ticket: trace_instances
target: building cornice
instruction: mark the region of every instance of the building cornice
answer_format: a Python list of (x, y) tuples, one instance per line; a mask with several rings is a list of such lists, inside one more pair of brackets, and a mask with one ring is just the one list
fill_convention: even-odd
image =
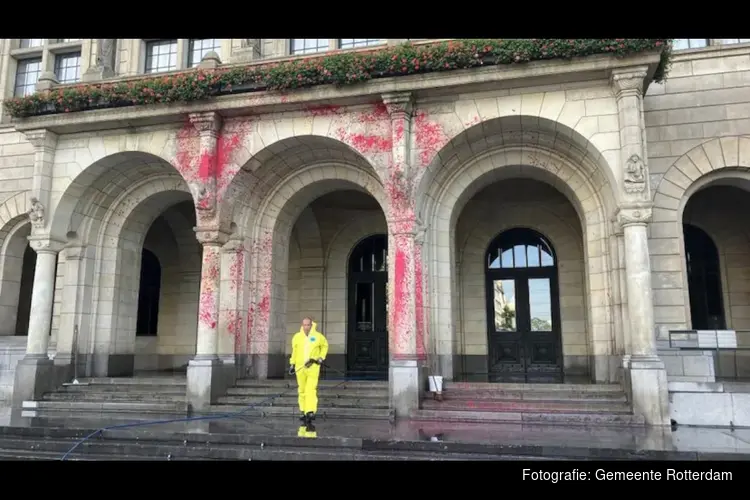
[(189, 114), (215, 111), (226, 117), (295, 111), (328, 104), (351, 105), (380, 102), (382, 93), (411, 92), (417, 98), (444, 93), (464, 93), (489, 90), (499, 84), (514, 82), (514, 86), (533, 86), (577, 81), (608, 80), (614, 71), (637, 66), (647, 66), (646, 82), (651, 81), (660, 61), (660, 52), (654, 51), (618, 58), (612, 55), (595, 55), (567, 60), (536, 61), (517, 65), (492, 66), (443, 72), (381, 78), (350, 86), (340, 87), (325, 85), (290, 91), (260, 91), (216, 97), (210, 100), (180, 103), (145, 105), (37, 116), (13, 120), (16, 130), (47, 129), (59, 134), (68, 134), (88, 131), (148, 126), (184, 122)]

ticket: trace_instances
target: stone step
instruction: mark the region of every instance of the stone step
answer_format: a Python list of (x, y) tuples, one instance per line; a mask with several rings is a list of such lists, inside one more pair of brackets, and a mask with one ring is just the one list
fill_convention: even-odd
[(99, 412), (124, 412), (147, 413), (186, 413), (188, 408), (187, 403), (181, 402), (159, 403), (127, 402), (100, 402), (78, 401), (24, 401), (22, 404), (22, 410), (50, 410), (76, 412), (80, 411)]
[[(319, 395), (319, 407), (324, 408), (342, 408), (346, 407), (355, 408), (381, 408), (385, 409), (389, 408), (389, 402), (387, 398), (376, 398), (338, 397), (326, 395)], [(252, 397), (244, 396), (226, 396), (218, 399), (218, 404), (246, 406), (254, 405), (269, 406), (294, 406), (298, 405), (298, 400), (297, 396), (292, 394), (274, 397), (273, 395)]]
[[(140, 460), (143, 456), (153, 460), (249, 460), (274, 461), (305, 460), (346, 461), (354, 460), (395, 461), (418, 460), (438, 461), (457, 460), (497, 460), (505, 457), (485, 454), (473, 454), (415, 450), (362, 450), (354, 447), (300, 446), (275, 447), (266, 445), (253, 447), (241, 445), (204, 443), (192, 444), (139, 441), (131, 440), (91, 439), (80, 444), (65, 459), (85, 459), (92, 454), (98, 457), (130, 457), (130, 460)], [(58, 461), (77, 443), (73, 440), (43, 439), (33, 440), (33, 450), (29, 450), (29, 440), (20, 440), (4, 438), (0, 440), (0, 453), (13, 454), (43, 454), (47, 457), (57, 455)], [(299, 442), (305, 439), (296, 438)]]
[(615, 392), (619, 393), (623, 392), (623, 388), (618, 384), (558, 384), (536, 383), (500, 383), (478, 382), (459, 382), (445, 381), (444, 386), (444, 392), (459, 391), (487, 391), (491, 392), (498, 391), (550, 392), (562, 393), (567, 392), (578, 393)]
[[(381, 389), (388, 390), (388, 381), (363, 381), (337, 380), (333, 380), (320, 380), (318, 385), (319, 389), (336, 387), (341, 388), (374, 389)], [(268, 388), (297, 388), (296, 380), (291, 379), (267, 379), (263, 380), (251, 379), (240, 379), (235, 383), (235, 387)]]
[(632, 414), (630, 406), (625, 403), (619, 403), (588, 401), (584, 402), (572, 401), (562, 401), (558, 402), (542, 401), (506, 401), (490, 400), (468, 401), (445, 400), (441, 402), (430, 400), (424, 400), (421, 407), (426, 410), (450, 410), (484, 412), (555, 413), (603, 413), (626, 414)]
[[(211, 405), (210, 409), (207, 413), (218, 414), (237, 413), (241, 412), (248, 417), (256, 417), (299, 416), (299, 410), (297, 405), (281, 406), (263, 406), (255, 407), (240, 405), (227, 405), (219, 404), (217, 405)], [(395, 412), (387, 408), (368, 408), (346, 407), (325, 407), (321, 406), (318, 410), (317, 415), (318, 418), (348, 418), (382, 420), (393, 420), (395, 417)], [(201, 414), (204, 412), (196, 412), (196, 414)]]
[(434, 421), (462, 423), (506, 423), (546, 425), (562, 425), (641, 426), (646, 424), (643, 418), (632, 414), (593, 413), (576, 412), (549, 412), (545, 410), (545, 413), (532, 412), (448, 410), (422, 409), (411, 412), (410, 418), (417, 421)]
[[(109, 430), (77, 447), (65, 460), (96, 458), (106, 461), (110, 456), (125, 460), (159, 459), (164, 460), (363, 460), (634, 460), (750, 460), (750, 453), (705, 452), (643, 449), (639, 446), (599, 443), (595, 446), (583, 444), (540, 442), (529, 443), (522, 441), (504, 440), (492, 442), (487, 439), (472, 441), (437, 441), (387, 438), (383, 439), (337, 437), (301, 438), (290, 435), (246, 433), (195, 433), (130, 428)], [(0, 427), (0, 456), (18, 456), (47, 459), (56, 455), (58, 460), (83, 437), (92, 434), (92, 429), (25, 427)]]
[[(550, 391), (513, 391), (476, 389), (478, 390), (455, 390), (443, 392), (442, 396), (444, 400), (466, 401), (471, 400), (522, 401), (594, 401), (627, 402), (627, 397), (622, 391), (600, 392), (576, 392), (564, 391), (560, 392)], [(423, 394), (423, 399), (432, 399), (434, 394), (427, 392)]]
[(42, 401), (59, 401), (82, 402), (135, 402), (158, 403), (183, 403), (187, 400), (185, 393), (151, 393), (145, 392), (133, 393), (129, 391), (121, 392), (105, 391), (103, 392), (59, 392), (45, 393), (42, 398)]
[[(362, 388), (354, 386), (329, 387), (323, 386), (319, 386), (318, 390), (319, 396), (347, 397), (368, 398), (383, 398), (387, 399), (389, 396), (388, 388)], [(270, 396), (280, 394), (296, 394), (297, 388), (295, 384), (289, 387), (232, 387), (227, 390), (227, 395), (232, 396)]]
[(66, 387), (85, 387), (84, 384), (95, 385), (149, 386), (186, 386), (188, 380), (183, 376), (137, 376), (133, 377), (95, 377), (78, 379), (82, 384), (74, 385), (69, 385)]
[(73, 385), (61, 386), (55, 389), (55, 392), (61, 392), (77, 394), (98, 393), (115, 393), (126, 392), (134, 394), (151, 394), (155, 393), (164, 394), (186, 394), (186, 385), (168, 384), (141, 385), (127, 384), (92, 384), (90, 385)]

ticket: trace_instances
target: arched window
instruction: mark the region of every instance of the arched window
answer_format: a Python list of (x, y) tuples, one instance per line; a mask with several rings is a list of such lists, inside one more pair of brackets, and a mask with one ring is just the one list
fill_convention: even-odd
[(562, 355), (561, 350), (558, 278), (555, 252), (547, 239), (537, 232), (526, 228), (515, 228), (503, 232), (491, 242), (485, 256), (488, 339), (488, 372), (491, 381), (517, 382), (544, 382), (553, 383), (562, 381)]
[(703, 230), (690, 224), (683, 224), (687, 272), (691, 314), (692, 329), (726, 329), (726, 323), (723, 304), (721, 275), (718, 250), (712, 238)]
[(161, 278), (161, 266), (157, 257), (149, 250), (143, 248), (142, 253), (139, 296), (137, 318), (136, 335), (143, 336), (153, 336), (157, 335)]
[(387, 235), (379, 234), (362, 239), (355, 247), (350, 255), (348, 265), (348, 284), (347, 369), (350, 376), (364, 377), (378, 379), (386, 379), (388, 367), (388, 332), (387, 328), (388, 312), (387, 290), (388, 270), (387, 251)]

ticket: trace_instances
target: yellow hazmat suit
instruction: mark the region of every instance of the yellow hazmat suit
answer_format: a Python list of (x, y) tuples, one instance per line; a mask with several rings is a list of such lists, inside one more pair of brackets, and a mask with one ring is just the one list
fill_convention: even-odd
[[(302, 328), (293, 336), (290, 363), (294, 368), (298, 385), (298, 400), (300, 410), (303, 414), (316, 413), (318, 404), (317, 389), (321, 366), (316, 361), (324, 361), (327, 355), (329, 346), (327, 340), (323, 334), (317, 331), (317, 323), (313, 322), (308, 336), (305, 334)], [(308, 367), (304, 367), (310, 360), (314, 361)]]

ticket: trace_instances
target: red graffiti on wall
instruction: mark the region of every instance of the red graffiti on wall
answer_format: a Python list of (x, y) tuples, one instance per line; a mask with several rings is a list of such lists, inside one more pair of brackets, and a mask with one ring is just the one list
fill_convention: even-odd
[(425, 346), (426, 338), (425, 323), (424, 296), (423, 292), (424, 288), (422, 262), (421, 246), (417, 244), (414, 249), (414, 264), (415, 296), (416, 328), (416, 351), (418, 359), (424, 359), (426, 353)]
[(227, 331), (228, 334), (234, 338), (234, 353), (240, 353), (242, 348), (241, 342), (242, 338), (241, 336), (242, 332), (242, 319), (240, 311), (233, 309), (223, 311), (225, 319)]
[(209, 208), (210, 200), (214, 198), (218, 201), (222, 200), (228, 186), (241, 167), (233, 162), (233, 155), (253, 131), (254, 118), (244, 118), (230, 120), (223, 124), (217, 133), (215, 139), (209, 134), (202, 138), (199, 130), (189, 119), (177, 133), (176, 150), (174, 161), (175, 166), (185, 180), (189, 184), (205, 188), (206, 194), (196, 202), (198, 207), (204, 209)]
[(245, 249), (243, 245), (239, 245), (234, 251), (231, 257), (231, 263), (229, 268), (230, 282), (230, 290), (235, 292), (241, 289), (245, 270)]
[(202, 273), (201, 278), (199, 308), (199, 322), (210, 329), (216, 328), (218, 316), (218, 306), (216, 298), (220, 279), (219, 270), (219, 248), (214, 246), (204, 246), (203, 252)]
[(255, 292), (250, 301), (248, 311), (246, 341), (248, 352), (265, 353), (263, 349), (267, 347), (267, 343), (269, 339), (271, 290), (272, 286), (272, 262), (273, 239), (271, 232), (265, 232), (253, 245), (250, 252), (251, 262), (255, 263), (255, 274), (251, 289)]
[(323, 105), (309, 106), (305, 108), (305, 114), (314, 117), (332, 117), (333, 121), (330, 127), (336, 137), (362, 154), (381, 153), (390, 153), (392, 149), (391, 124), (387, 109), (382, 102), (371, 106), (361, 111), (349, 111), (341, 106), (329, 105)]
[(429, 165), (438, 153), (450, 140), (440, 123), (431, 120), (427, 111), (420, 110), (415, 113), (414, 121), (415, 139), (416, 147), (420, 151), (418, 159), (420, 167), (425, 167)]

